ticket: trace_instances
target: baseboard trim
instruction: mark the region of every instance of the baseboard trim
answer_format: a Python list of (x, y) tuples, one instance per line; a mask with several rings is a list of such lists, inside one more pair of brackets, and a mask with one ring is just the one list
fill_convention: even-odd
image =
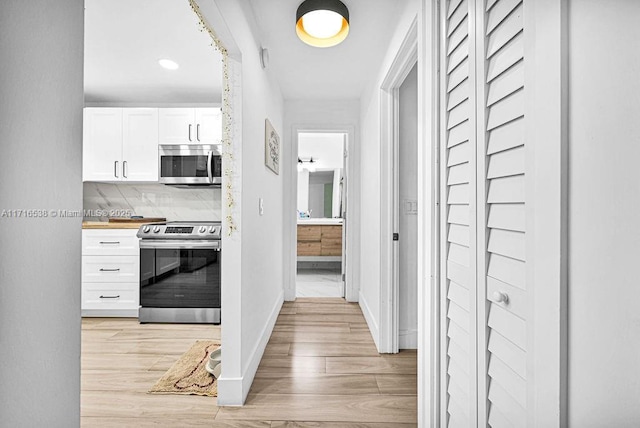
[(361, 308), (366, 321), (369, 328), (378, 352), (380, 352), (379, 337), (379, 328), (377, 323), (372, 313), (367, 301), (361, 291), (359, 294), (359, 304)]
[(399, 349), (418, 349), (418, 333), (417, 329), (411, 329), (409, 330), (401, 330), (399, 333)]
[(223, 400), (218, 399), (217, 406), (242, 406), (245, 402), (268, 342), (270, 338), (282, 306), (284, 301), (284, 291), (281, 291), (276, 300), (271, 313), (260, 335), (260, 339), (250, 354), (249, 363), (242, 373), (242, 377), (230, 378), (224, 377), (224, 371), (218, 382), (218, 389), (224, 391), (220, 395), (226, 398)]

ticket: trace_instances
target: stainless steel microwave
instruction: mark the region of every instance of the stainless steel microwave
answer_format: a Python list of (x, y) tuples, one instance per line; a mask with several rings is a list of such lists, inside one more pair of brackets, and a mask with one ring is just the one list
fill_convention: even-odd
[(220, 145), (159, 145), (159, 182), (168, 185), (195, 187), (217, 186), (221, 186), (222, 182), (222, 162), (221, 149)]

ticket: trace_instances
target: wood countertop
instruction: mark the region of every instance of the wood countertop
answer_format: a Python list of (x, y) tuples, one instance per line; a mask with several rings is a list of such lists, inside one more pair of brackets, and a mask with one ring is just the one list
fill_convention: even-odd
[(97, 221), (82, 221), (82, 229), (138, 229), (143, 224), (152, 222), (147, 221), (133, 222), (119, 222)]

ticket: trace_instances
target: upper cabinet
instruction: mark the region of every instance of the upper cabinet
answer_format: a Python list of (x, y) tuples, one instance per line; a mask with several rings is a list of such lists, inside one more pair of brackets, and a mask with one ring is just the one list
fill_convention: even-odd
[(84, 108), (83, 161), (83, 181), (134, 181), (139, 182), (152, 181), (158, 181), (158, 108)]
[(222, 114), (220, 108), (161, 108), (159, 111), (159, 144), (220, 144), (222, 139)]

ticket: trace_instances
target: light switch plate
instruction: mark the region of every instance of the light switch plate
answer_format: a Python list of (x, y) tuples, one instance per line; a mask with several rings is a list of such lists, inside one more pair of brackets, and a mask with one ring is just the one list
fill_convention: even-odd
[(261, 217), (264, 213), (264, 209), (263, 198), (259, 198), (259, 215), (261, 215)]

